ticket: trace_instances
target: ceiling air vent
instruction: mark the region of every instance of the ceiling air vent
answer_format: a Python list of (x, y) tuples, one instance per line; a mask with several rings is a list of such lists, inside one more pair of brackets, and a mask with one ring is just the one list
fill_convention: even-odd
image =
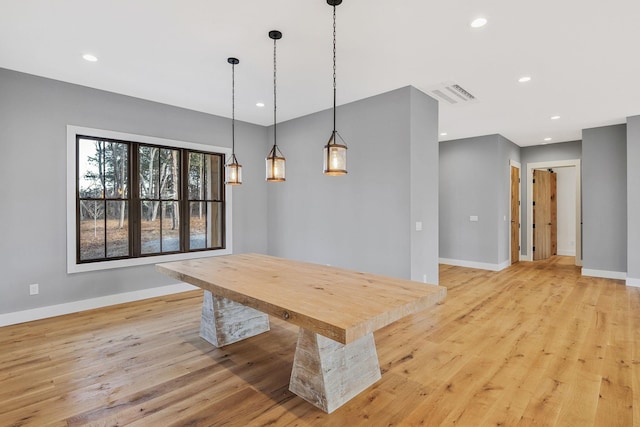
[(453, 82), (445, 82), (429, 89), (428, 88), (428, 93), (437, 99), (452, 105), (459, 104), (466, 104), (476, 102), (477, 98), (467, 90), (460, 86), (460, 85)]

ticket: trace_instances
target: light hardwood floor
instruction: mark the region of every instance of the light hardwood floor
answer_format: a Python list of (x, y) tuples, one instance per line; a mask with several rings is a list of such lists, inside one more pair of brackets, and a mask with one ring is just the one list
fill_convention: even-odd
[(448, 266), (440, 267), (440, 284), (449, 289), (443, 304), (397, 322), (375, 333), (382, 379), (334, 413), (326, 414), (287, 391), (298, 329), (271, 317), (271, 332), (217, 350), (198, 336), (202, 290), (0, 328), (0, 426), (94, 426), (262, 426), (440, 426), (640, 426), (640, 289), (625, 287), (622, 281), (581, 277), (571, 258), (555, 257), (549, 261), (521, 262), (499, 273)]

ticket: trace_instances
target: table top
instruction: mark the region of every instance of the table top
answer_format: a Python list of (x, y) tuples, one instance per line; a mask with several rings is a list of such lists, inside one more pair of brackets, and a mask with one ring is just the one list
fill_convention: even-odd
[(359, 272), (328, 266), (256, 254), (235, 254), (230, 255), (156, 264), (157, 270), (181, 281), (189, 283), (209, 291), (214, 295), (221, 296), (277, 317), (344, 344), (352, 342), (403, 317), (438, 303), (446, 297), (446, 288), (413, 281)]

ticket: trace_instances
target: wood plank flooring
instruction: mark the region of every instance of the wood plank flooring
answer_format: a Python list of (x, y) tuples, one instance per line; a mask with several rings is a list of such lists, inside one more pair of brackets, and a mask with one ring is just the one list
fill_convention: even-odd
[(626, 287), (622, 281), (581, 277), (571, 257), (554, 257), (549, 261), (521, 262), (499, 273), (448, 266), (440, 267), (440, 284), (449, 289), (443, 304), (408, 317), (374, 333), (383, 379), (331, 414), (324, 413), (287, 390), (297, 336), (297, 328), (271, 317), (271, 332), (217, 350), (198, 336), (202, 290), (0, 328), (0, 426), (441, 426), (640, 426), (640, 289)]

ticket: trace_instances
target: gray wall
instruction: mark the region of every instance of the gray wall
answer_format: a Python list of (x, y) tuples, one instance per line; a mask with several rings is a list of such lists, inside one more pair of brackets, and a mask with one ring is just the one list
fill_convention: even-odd
[(527, 219), (527, 208), (529, 203), (526, 184), (528, 163), (552, 162), (554, 161), (582, 159), (582, 141), (572, 141), (568, 142), (526, 147), (521, 148), (521, 210), (521, 254), (526, 254), (528, 245), (528, 235), (527, 231), (529, 226)]
[[(439, 204), (440, 231), (439, 256), (444, 258), (497, 265), (509, 260), (509, 224), (503, 217), (509, 218), (510, 194), (509, 159), (520, 161), (519, 147), (500, 135), (490, 135), (444, 142), (440, 143), (440, 171)], [(478, 222), (470, 222), (470, 216), (478, 216)]]
[[(438, 127), (438, 103), (415, 88), (411, 88), (410, 135), (410, 181), (411, 191), (410, 222), (409, 227), (411, 234), (411, 279), (434, 284), (439, 284), (438, 269), (439, 223), (438, 200), (439, 160)], [(417, 221), (422, 223), (422, 231), (417, 231), (415, 226)]]
[[(348, 144), (348, 175), (331, 178), (322, 174), (322, 150), (332, 131), (332, 111), (327, 110), (279, 124), (277, 129), (278, 143), (287, 159), (287, 182), (268, 185), (268, 236), (269, 254), (409, 279), (412, 273), (412, 242), (411, 219), (424, 217), (423, 239), (413, 239), (414, 246), (421, 248), (421, 257), (433, 257), (416, 263), (416, 269), (426, 274), (432, 283), (437, 283), (437, 258), (433, 255), (436, 251), (437, 215), (424, 206), (437, 204), (437, 179), (428, 182), (438, 167), (437, 148), (437, 107), (434, 101), (410, 86), (338, 107), (336, 128)], [(412, 188), (420, 199), (412, 204)], [(412, 176), (418, 181), (412, 187)]]
[[(0, 199), (3, 203), (0, 212), (0, 253), (2, 276), (0, 282), (0, 313), (10, 312), (165, 285), (176, 282), (155, 272), (153, 265), (86, 273), (66, 274), (66, 124), (221, 146), (230, 146), (231, 131), (230, 120), (192, 111), (7, 70), (0, 68), (0, 142), (2, 149), (0, 160)], [(245, 184), (233, 190), (234, 213), (233, 218), (234, 252), (267, 252), (263, 153), (266, 149), (266, 128), (237, 122), (237, 155), (244, 168)], [(28, 296), (29, 283), (40, 283), (40, 295)]]
[(627, 245), (627, 277), (636, 281), (640, 281), (640, 176), (640, 167), (637, 166), (640, 159), (640, 116), (635, 116), (627, 118), (627, 213), (628, 225), (627, 236), (628, 240)]
[(626, 124), (582, 130), (582, 183), (583, 239), (583, 269), (589, 269), (623, 273), (627, 270), (627, 135)]

